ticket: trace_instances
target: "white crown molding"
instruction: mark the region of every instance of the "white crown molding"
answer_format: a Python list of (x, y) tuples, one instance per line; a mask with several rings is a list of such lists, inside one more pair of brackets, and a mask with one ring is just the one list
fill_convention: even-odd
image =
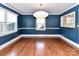
[(15, 11), (19, 13), (20, 14), (21, 14), (23, 13), (10, 5), (6, 3), (2, 3), (2, 4)]
[(69, 10), (70, 9), (71, 9), (79, 4), (77, 3), (75, 4), (70, 7), (59, 13), (60, 15)]
[[(22, 15), (32, 15), (32, 13), (29, 13), (27, 14), (20, 11), (10, 5), (6, 3), (1, 3), (4, 5), (8, 7), (21, 14)], [(59, 13), (53, 14), (54, 13), (50, 13), (50, 15), (60, 15), (70, 9), (78, 5), (78, 3), (75, 4), (63, 11)]]
[[(20, 14), (23, 15), (34, 15), (30, 12), (29, 14), (28, 11), (27, 14), (26, 13), (27, 12), (23, 12), (23, 13)], [(60, 13), (49, 13), (49, 15), (60, 15)]]

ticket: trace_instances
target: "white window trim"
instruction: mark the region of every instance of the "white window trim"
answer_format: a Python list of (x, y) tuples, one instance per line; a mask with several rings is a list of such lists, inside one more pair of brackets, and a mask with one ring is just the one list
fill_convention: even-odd
[[(71, 28), (75, 28), (76, 26), (75, 22), (76, 24), (75, 19), (76, 15), (75, 17), (76, 13), (77, 12), (73, 11), (65, 15), (61, 16), (61, 27)], [(71, 27), (70, 25), (70, 27), (65, 24), (66, 25), (63, 25), (63, 21), (65, 20), (62, 18), (66, 16), (70, 14), (74, 14), (74, 18), (73, 23), (74, 21), (74, 26)]]
[[(8, 31), (7, 33), (7, 28), (5, 29), (5, 33), (1, 33), (0, 36), (0, 37), (11, 34), (18, 31), (18, 25), (17, 27), (18, 21), (17, 23), (18, 19), (18, 14), (12, 12), (4, 8), (0, 7), (0, 9), (1, 9), (5, 11), (5, 17), (4, 15), (5, 19), (4, 17), (6, 23), (4, 24), (8, 23), (6, 21), (7, 17), (6, 19), (6, 13), (9, 12), (17, 16), (16, 26), (14, 31)], [(6, 25), (5, 26), (6, 28)]]
[(44, 24), (44, 28), (42, 29), (38, 29), (37, 27), (39, 23), (38, 23), (36, 19), (36, 30), (39, 31), (45, 31), (46, 29), (46, 19), (43, 20), (45, 20)]
[(46, 29), (46, 23), (44, 24), (44, 28), (42, 29), (38, 29), (37, 27), (39, 23), (36, 23), (36, 30), (39, 31), (45, 31)]
[[(18, 22), (16, 20), (16, 26), (14, 31), (8, 31), (7, 34), (13, 33), (19, 30), (18, 29), (17, 27), (19, 26), (17, 26)], [(17, 16), (17, 18), (18, 18), (18, 14), (16, 14), (8, 10), (6, 10), (6, 12), (5, 17), (6, 15), (7, 17), (6, 13), (7, 15), (7, 12), (9, 12)], [(4, 18), (8, 19), (6, 17)], [(18, 20), (18, 19), (17, 19), (17, 20)]]

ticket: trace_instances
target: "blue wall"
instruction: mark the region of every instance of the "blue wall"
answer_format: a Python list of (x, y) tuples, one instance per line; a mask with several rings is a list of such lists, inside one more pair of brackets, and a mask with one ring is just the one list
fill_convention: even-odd
[(18, 36), (19, 35), (18, 32), (17, 32), (7, 35), (0, 37), (0, 45), (4, 44), (5, 43)]
[[(11, 40), (19, 35), (19, 33), (17, 32), (3, 36), (0, 37), (0, 45), (1, 45)], [(5, 9), (9, 10), (17, 14), (20, 15), (20, 14), (9, 8), (5, 6), (0, 3), (0, 7), (4, 8)], [(17, 17), (21, 18), (19, 16)]]
[[(79, 16), (78, 18), (79, 12), (79, 6), (77, 6), (67, 11), (60, 15), (51, 15), (47, 17), (46, 22), (46, 28), (60, 28), (62, 28), (61, 29), (47, 29), (44, 31), (37, 31), (34, 29), (22, 29), (17, 32), (4, 36), (0, 37), (0, 45), (5, 44), (3, 43), (7, 42), (21, 34), (60, 34), (64, 36), (77, 43), (79, 43), (78, 35), (78, 31), (77, 24), (79, 24)], [(36, 24), (35, 25), (36, 21), (35, 18), (31, 15), (21, 15), (13, 10), (1, 4), (0, 3), (0, 7), (2, 7), (11, 11), (15, 13), (19, 14), (18, 19), (18, 28), (35, 28)], [(69, 28), (65, 28), (61, 27), (63, 28), (60, 27), (60, 17), (68, 13), (72, 12), (73, 11), (77, 12), (76, 13), (76, 19), (75, 17), (76, 21), (76, 28), (71, 28), (73, 29)]]
[(75, 11), (76, 13), (75, 22), (76, 20), (76, 28), (63, 28), (62, 26), (61, 30), (61, 34), (64, 36), (77, 43), (79, 43), (78, 34), (78, 26), (77, 28), (78, 20), (79, 20), (78, 17), (79, 17), (78, 13), (79, 5), (65, 12), (60, 16), (62, 16), (71, 12)]
[[(18, 23), (19, 28), (36, 28), (36, 19), (31, 15), (22, 15), (20, 20), (18, 21), (19, 25)], [(60, 29), (47, 29), (44, 31), (37, 31), (34, 29), (22, 29), (18, 31), (20, 32), (18, 33), (23, 34), (59, 34), (60, 33)], [(60, 28), (60, 16), (56, 15), (51, 15), (47, 17), (46, 22), (46, 28)]]

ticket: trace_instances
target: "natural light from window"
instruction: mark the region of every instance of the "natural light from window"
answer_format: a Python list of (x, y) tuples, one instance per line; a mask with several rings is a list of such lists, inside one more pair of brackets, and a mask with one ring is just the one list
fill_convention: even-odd
[(1, 8), (0, 9), (0, 36), (6, 35), (14, 32), (17, 31), (17, 17), (18, 15), (8, 10)]
[(33, 15), (36, 19), (36, 30), (46, 30), (46, 18), (48, 15), (48, 13), (44, 11), (37, 11), (39, 12), (35, 12)]

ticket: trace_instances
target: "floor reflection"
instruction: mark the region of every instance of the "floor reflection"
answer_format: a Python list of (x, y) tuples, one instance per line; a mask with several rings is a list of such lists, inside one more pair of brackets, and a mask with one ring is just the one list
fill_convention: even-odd
[(44, 42), (37, 42), (36, 44), (36, 48), (39, 49), (44, 49), (45, 46)]
[(45, 43), (42, 41), (37, 40), (39, 41), (36, 43), (36, 55), (44, 55), (44, 53)]
[(8, 56), (16, 56), (16, 51), (12, 51)]

